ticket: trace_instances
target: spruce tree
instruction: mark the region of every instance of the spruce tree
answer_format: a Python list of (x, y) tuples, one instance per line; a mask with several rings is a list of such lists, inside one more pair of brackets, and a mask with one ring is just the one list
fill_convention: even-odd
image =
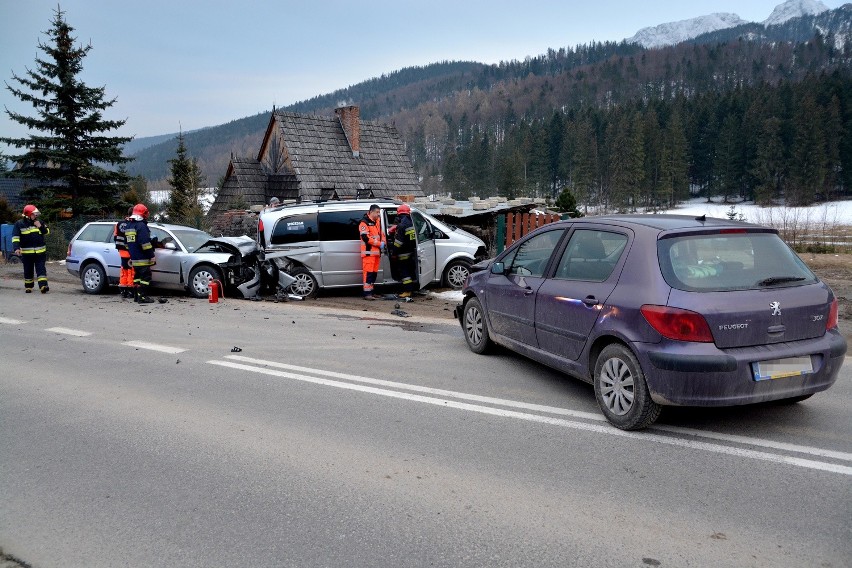
[(27, 193), (27, 197), (37, 201), (41, 210), (48, 215), (62, 210), (74, 216), (81, 214), (106, 214), (113, 210), (119, 193), (126, 189), (128, 178), (125, 173), (104, 169), (103, 164), (118, 166), (132, 159), (122, 156), (122, 146), (133, 137), (112, 137), (105, 134), (124, 125), (126, 121), (105, 120), (102, 112), (114, 105), (115, 99), (105, 100), (105, 87), (90, 88), (78, 78), (83, 68), (83, 59), (91, 49), (91, 45), (75, 47), (76, 38), (72, 36), (73, 28), (65, 21), (64, 12), (57, 8), (49, 31), (45, 32), (51, 41), (47, 43), (39, 42), (37, 47), (47, 55), (44, 59), (36, 57), (36, 69), (30, 69), (22, 76), (13, 73), (12, 78), (19, 86), (6, 85), (8, 90), (22, 101), (32, 104), (38, 116), (31, 117), (6, 109), (7, 115), (14, 121), (27, 127), (33, 133), (23, 138), (0, 137), (0, 141), (16, 148), (26, 148), (26, 154), (10, 157), (20, 164), (14, 174), (37, 181)]
[(171, 190), (167, 214), (170, 221), (175, 222), (192, 222), (196, 225), (201, 214), (199, 202), (199, 189), (203, 182), (203, 177), (196, 159), (189, 157), (185, 142), (185, 138), (181, 132), (178, 137), (178, 145), (175, 158), (169, 160), (171, 167), (171, 176), (168, 180)]

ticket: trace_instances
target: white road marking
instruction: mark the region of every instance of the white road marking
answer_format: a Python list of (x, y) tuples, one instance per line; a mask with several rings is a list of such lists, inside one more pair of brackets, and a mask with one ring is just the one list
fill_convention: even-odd
[[(599, 413), (592, 413), (549, 406), (526, 403), (421, 386), (395, 382), (318, 369), (309, 368), (272, 361), (257, 359), (236, 355), (229, 355), (224, 358), (249, 363), (348, 380), (381, 386), (453, 398), (502, 406), (602, 422), (606, 422), (605, 417)], [(678, 434), (763, 447), (847, 461), (852, 461), (852, 453), (841, 452), (736, 435), (665, 425), (655, 425), (648, 430), (666, 431)]]
[(79, 337), (86, 337), (92, 335), (92, 333), (80, 330), (58, 327), (45, 329), (48, 331), (60, 334), (69, 335)]
[(138, 341), (128, 341), (121, 344), (123, 345), (136, 348), (151, 350), (165, 353), (174, 354), (180, 353), (185, 351), (187, 349), (181, 348)]
[(8, 318), (0, 317), (0, 324), (7, 324), (14, 325), (26, 323), (25, 321)]
[[(605, 425), (593, 424), (472, 404), (450, 400), (343, 382), (280, 371), (274, 369), (252, 366), (236, 362), (211, 360), (206, 363), (225, 367), (345, 389), (445, 407), (534, 422), (614, 436), (730, 455), (852, 476), (852, 467), (831, 463), (741, 448), (726, 446), (702, 441), (677, 438), (646, 432), (627, 432)], [(321, 374), (332, 373), (320, 370), (306, 369), (310, 372)], [(393, 383), (394, 387), (410, 386)], [(344, 378), (353, 378), (349, 375), (339, 374)], [(370, 378), (370, 382), (379, 380)], [(285, 364), (274, 364), (280, 366)]]

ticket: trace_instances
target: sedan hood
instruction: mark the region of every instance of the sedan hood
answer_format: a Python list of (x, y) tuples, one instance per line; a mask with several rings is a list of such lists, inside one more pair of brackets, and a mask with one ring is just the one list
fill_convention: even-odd
[(255, 240), (247, 236), (242, 236), (238, 237), (220, 237), (209, 239), (195, 251), (198, 253), (216, 253), (227, 252), (231, 254), (238, 254), (242, 257), (249, 256), (253, 254), (257, 254), (260, 250)]

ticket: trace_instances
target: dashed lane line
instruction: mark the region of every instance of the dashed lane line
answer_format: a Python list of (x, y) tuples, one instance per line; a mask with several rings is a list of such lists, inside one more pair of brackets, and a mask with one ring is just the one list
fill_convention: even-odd
[(54, 327), (52, 328), (47, 328), (46, 331), (47, 331), (59, 334), (68, 335), (79, 337), (84, 337), (91, 336), (93, 333), (85, 331), (67, 328), (59, 327)]
[(26, 321), (13, 319), (10, 318), (0, 317), (0, 324), (18, 325), (19, 324), (27, 323)]
[(122, 343), (122, 345), (142, 349), (152, 350), (155, 351), (172, 354), (178, 354), (187, 351), (187, 349), (157, 344), (133, 340), (135, 341), (127, 341)]
[(210, 360), (208, 364), (339, 388), (462, 410), (503, 417), (517, 419), (612, 436), (722, 454), (821, 471), (852, 476), (852, 467), (838, 464), (724, 445), (692, 439), (677, 438), (650, 432), (629, 432), (616, 429), (610, 426), (589, 423), (498, 408), (415, 394), (304, 375), (228, 361)]

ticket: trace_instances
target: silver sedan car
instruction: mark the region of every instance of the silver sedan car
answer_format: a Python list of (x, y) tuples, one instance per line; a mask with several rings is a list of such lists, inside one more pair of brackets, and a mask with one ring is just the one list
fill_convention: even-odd
[[(257, 243), (249, 237), (225, 237), (215, 238), (203, 231), (181, 225), (149, 223), (150, 234), (157, 239), (155, 254), (157, 262), (152, 268), (152, 286), (166, 289), (185, 290), (194, 297), (202, 298), (208, 296), (211, 281), (219, 281), (224, 287), (235, 289), (244, 297), (252, 297), (260, 283)], [(115, 222), (100, 221), (89, 223), (79, 230), (69, 243), (66, 260), (66, 267), (69, 273), (80, 278), (84, 291), (91, 294), (97, 294), (118, 283), (121, 261), (113, 240)]]

